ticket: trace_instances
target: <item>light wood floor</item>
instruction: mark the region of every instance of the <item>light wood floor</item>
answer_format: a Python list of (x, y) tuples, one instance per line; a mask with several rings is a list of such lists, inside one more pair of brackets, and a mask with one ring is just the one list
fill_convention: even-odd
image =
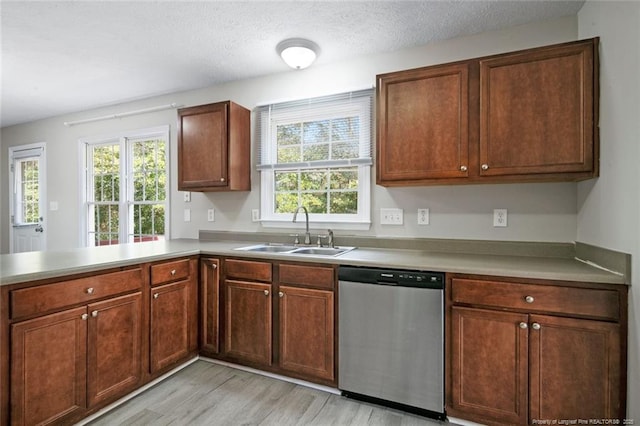
[(199, 360), (174, 375), (92, 422), (90, 426), (139, 425), (163, 426), (168, 425), (230, 425), (353, 425), (423, 425), (427, 426), (442, 425), (446, 423), (382, 407), (352, 400), (334, 394), (240, 370)]

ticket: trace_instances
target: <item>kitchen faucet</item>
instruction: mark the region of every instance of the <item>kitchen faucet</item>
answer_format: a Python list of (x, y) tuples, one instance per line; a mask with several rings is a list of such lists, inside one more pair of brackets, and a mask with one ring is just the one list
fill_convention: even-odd
[(306, 231), (305, 235), (304, 244), (309, 245), (310, 245), (311, 241), (310, 240), (311, 238), (309, 230), (309, 219), (308, 212), (307, 208), (303, 206), (299, 206), (294, 213), (293, 220), (294, 224), (296, 221), (297, 215), (301, 208), (304, 212), (305, 213), (306, 225)]

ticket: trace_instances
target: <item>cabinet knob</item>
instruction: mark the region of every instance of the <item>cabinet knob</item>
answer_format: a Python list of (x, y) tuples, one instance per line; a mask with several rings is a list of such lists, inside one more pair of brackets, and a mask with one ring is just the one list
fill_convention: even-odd
[(86, 291), (87, 294), (93, 294), (94, 292), (94, 288), (87, 288)]
[(269, 294), (269, 290), (264, 290), (265, 297), (266, 296), (270, 295)]
[(535, 297), (530, 296), (526, 296), (525, 298), (525, 302), (528, 303), (533, 303), (535, 299), (533, 298)]
[(153, 293), (153, 298), (156, 299), (160, 296), (158, 295), (160, 294), (156, 293), (154, 295)]
[(221, 182), (224, 182), (225, 180), (224, 176), (223, 178), (222, 176), (220, 179)]
[(460, 167), (460, 171), (465, 172), (468, 170), (467, 166), (463, 165), (461, 166)]
[(95, 318), (96, 317), (98, 316), (98, 312), (99, 311), (95, 310), (91, 312), (91, 316)]
[(212, 264), (212, 269), (217, 269), (217, 264)]
[(84, 313), (86, 314), (82, 314), (81, 317), (82, 320), (87, 320), (88, 318), (88, 314)]
[(519, 325), (520, 328), (523, 329), (527, 329), (528, 327), (527, 323), (525, 322), (520, 322)]
[(541, 325), (538, 323), (534, 323), (533, 322), (532, 327), (535, 330), (539, 330), (541, 329)]
[(170, 273), (173, 277), (176, 273), (176, 270), (174, 269), (173, 270), (172, 269)]
[(281, 290), (278, 294), (280, 298), (281, 296), (281, 298), (284, 297), (284, 294)]
[(489, 165), (487, 164), (482, 164), (481, 167), (482, 170), (485, 171), (489, 169)]

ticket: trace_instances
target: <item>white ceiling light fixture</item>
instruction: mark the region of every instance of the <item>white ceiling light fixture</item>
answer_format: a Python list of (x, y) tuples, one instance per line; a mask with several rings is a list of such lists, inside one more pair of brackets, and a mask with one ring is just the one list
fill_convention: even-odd
[(293, 38), (282, 41), (278, 44), (276, 48), (277, 53), (281, 56), (284, 62), (292, 68), (297, 69), (303, 69), (309, 67), (315, 60), (319, 51), (319, 47), (311, 41), (299, 38)]

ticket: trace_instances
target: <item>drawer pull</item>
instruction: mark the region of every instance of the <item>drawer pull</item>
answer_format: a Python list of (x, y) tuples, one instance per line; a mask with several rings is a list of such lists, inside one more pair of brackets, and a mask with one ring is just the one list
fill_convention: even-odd
[(526, 296), (525, 298), (525, 302), (528, 303), (533, 303), (535, 299), (533, 298), (535, 297), (530, 296)]
[(176, 273), (176, 270), (174, 269), (172, 270), (170, 271), (172, 272), (170, 272), (173, 277)]
[(269, 290), (264, 290), (264, 295), (267, 296), (269, 295)]
[(157, 299), (159, 296), (158, 292), (157, 294), (156, 292), (153, 296), (154, 299)]
[(86, 292), (88, 294), (93, 294), (94, 292), (94, 288), (90, 288), (92, 287), (88, 288), (87, 287)]
[(212, 264), (211, 267), (212, 265), (212, 269), (217, 269), (217, 264)]
[(523, 329), (527, 329), (528, 327), (527, 323), (525, 322), (520, 322), (519, 325), (520, 328)]
[(533, 322), (532, 327), (535, 330), (539, 330), (541, 329), (541, 325), (538, 323), (534, 323)]
[(87, 320), (88, 318), (88, 314), (84, 313), (86, 314), (82, 314), (81, 317), (82, 320)]
[(280, 298), (284, 297), (284, 293), (281, 291), (278, 293)]
[(468, 170), (467, 166), (463, 165), (461, 166), (460, 167), (460, 171), (465, 172)]
[(96, 317), (98, 316), (98, 312), (99, 311), (95, 310), (91, 312), (91, 316), (95, 318)]

